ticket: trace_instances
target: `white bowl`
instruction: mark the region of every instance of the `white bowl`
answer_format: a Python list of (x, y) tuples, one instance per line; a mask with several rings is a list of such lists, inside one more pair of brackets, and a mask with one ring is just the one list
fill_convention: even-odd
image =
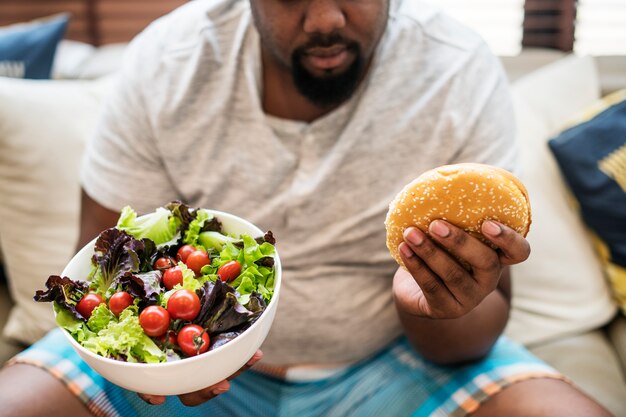
[[(266, 308), (254, 324), (237, 337), (225, 344), (215, 349), (196, 356), (172, 362), (153, 364), (123, 362), (103, 357), (88, 350), (75, 341), (67, 331), (62, 331), (74, 349), (91, 368), (109, 381), (126, 389), (140, 393), (158, 395), (176, 395), (196, 391), (210, 386), (230, 376), (243, 366), (253, 355), (267, 336), (275, 315), (279, 299), (281, 282), (281, 265), (278, 253), (275, 253), (275, 286), (273, 296)], [(226, 233), (236, 235), (249, 234), (255, 237), (261, 236), (265, 233), (250, 222), (231, 214), (212, 210), (206, 210), (220, 220)], [(70, 261), (61, 274), (75, 280), (87, 277), (90, 271), (95, 239), (77, 253)]]

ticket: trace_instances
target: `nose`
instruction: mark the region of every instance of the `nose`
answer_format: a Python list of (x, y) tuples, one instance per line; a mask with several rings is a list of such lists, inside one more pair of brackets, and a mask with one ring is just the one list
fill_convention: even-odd
[(345, 16), (337, 0), (311, 0), (307, 9), (304, 21), (304, 31), (307, 33), (317, 33), (328, 34), (344, 27), (346, 23)]

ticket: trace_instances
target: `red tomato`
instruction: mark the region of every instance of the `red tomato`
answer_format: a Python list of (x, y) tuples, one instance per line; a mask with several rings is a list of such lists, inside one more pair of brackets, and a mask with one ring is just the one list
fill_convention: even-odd
[(162, 343), (169, 345), (168, 347), (172, 347), (176, 345), (177, 343), (177, 336), (175, 332), (169, 329), (166, 333), (161, 336), (158, 337), (157, 340)]
[(199, 298), (196, 293), (186, 289), (181, 289), (174, 292), (169, 298), (167, 304), (167, 310), (173, 319), (181, 319), (190, 321), (196, 318), (201, 308)]
[(241, 265), (237, 260), (233, 260), (226, 263), (219, 268), (217, 272), (218, 277), (224, 282), (229, 282), (236, 278), (240, 274), (241, 270)]
[(188, 356), (194, 356), (207, 351), (208, 350), (210, 341), (208, 333), (200, 326), (195, 324), (191, 324), (183, 327), (179, 332), (177, 337), (177, 341), (183, 353)]
[(194, 246), (188, 245), (183, 245), (178, 249), (176, 257), (177, 261), (179, 261), (185, 263), (189, 255), (196, 250)]
[(153, 265), (153, 269), (158, 270), (165, 270), (170, 268), (174, 266), (175, 264), (174, 260), (172, 258), (166, 257), (161, 257), (156, 260)]
[(194, 271), (196, 275), (200, 275), (200, 271), (202, 267), (211, 263), (208, 254), (203, 250), (196, 250), (190, 254), (185, 262), (188, 268)]
[(178, 266), (174, 266), (174, 267), (167, 269), (163, 274), (162, 280), (163, 284), (167, 290), (171, 290), (177, 283), (182, 285), (183, 281), (183, 274), (181, 268)]
[(94, 309), (99, 305), (105, 302), (103, 298), (99, 295), (95, 293), (86, 293), (83, 297), (76, 305), (76, 309), (85, 319), (89, 319)]
[(109, 308), (114, 315), (118, 316), (125, 309), (129, 306), (133, 304), (133, 298), (128, 292), (123, 291), (113, 294), (109, 300)]
[(145, 333), (149, 336), (157, 337), (165, 334), (169, 327), (170, 323), (170, 315), (167, 310), (162, 307), (153, 305), (145, 308), (139, 315), (139, 322)]

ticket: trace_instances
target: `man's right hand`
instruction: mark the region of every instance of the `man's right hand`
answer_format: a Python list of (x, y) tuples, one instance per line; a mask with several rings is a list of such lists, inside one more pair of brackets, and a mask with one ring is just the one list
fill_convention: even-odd
[[(183, 394), (178, 396), (182, 403), (187, 406), (197, 406), (216, 397), (221, 394), (227, 392), (230, 388), (230, 380), (231, 380), (252, 367), (257, 362), (262, 358), (263, 353), (258, 349), (251, 359), (239, 370), (228, 378), (208, 387), (191, 393)], [(159, 405), (165, 403), (165, 396), (142, 394), (138, 394), (140, 398), (152, 405)]]

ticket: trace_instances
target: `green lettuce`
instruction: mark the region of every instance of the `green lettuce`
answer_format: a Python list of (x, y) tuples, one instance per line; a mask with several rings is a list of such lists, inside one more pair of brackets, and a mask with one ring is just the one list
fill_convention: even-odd
[(180, 237), (178, 231), (179, 221), (177, 217), (173, 216), (171, 212), (165, 208), (161, 207), (157, 208), (154, 212), (137, 218), (137, 214), (131, 207), (127, 206), (122, 209), (116, 228), (125, 231), (137, 239), (151, 239), (158, 247), (175, 245)]
[(238, 300), (242, 305), (246, 305), (250, 299), (250, 295), (254, 292), (260, 293), (266, 302), (269, 302), (273, 294), (275, 269), (273, 267), (273, 256), (275, 252), (275, 248), (271, 243), (264, 241), (259, 242), (248, 235), (244, 234), (240, 239), (234, 242), (226, 241), (223, 245), (218, 259), (214, 260), (211, 266), (205, 266), (201, 271), (211, 282), (217, 278), (216, 273), (219, 267), (232, 260), (238, 261), (242, 267), (240, 275), (234, 280), (228, 283), (239, 293)]
[(83, 346), (95, 353), (106, 357), (119, 358), (123, 358), (129, 362), (138, 362), (153, 363), (166, 361), (166, 356), (150, 338), (144, 332), (139, 323), (136, 306), (130, 306), (121, 313), (119, 319), (114, 319), (110, 321), (106, 327), (98, 331), (97, 336), (88, 338), (82, 342)]
[(189, 224), (183, 239), (183, 243), (191, 245), (195, 247), (203, 247), (207, 252), (220, 250), (224, 240), (235, 241), (236, 239), (231, 238), (222, 234), (222, 226), (218, 219), (209, 214), (206, 210), (200, 209), (196, 211), (196, 217)]
[(87, 322), (89, 329), (97, 333), (101, 330), (105, 328), (109, 325), (111, 321), (117, 321), (115, 316), (110, 310), (105, 303), (99, 305), (93, 310), (91, 315)]
[(65, 307), (54, 301), (53, 304), (53, 308), (56, 314), (55, 320), (58, 325), (69, 332), (75, 340), (82, 344), (86, 340), (95, 337), (95, 333), (90, 330), (85, 322), (85, 321), (78, 319)]
[[(229, 284), (240, 294), (239, 300), (241, 304), (245, 305), (248, 303), (250, 294), (255, 291), (261, 294), (266, 301), (270, 300), (273, 294), (274, 282), (274, 268), (267, 267), (259, 265), (260, 261), (264, 260), (273, 256), (275, 252), (274, 246), (267, 242), (259, 244), (250, 235), (242, 235), (243, 247), (237, 257), (242, 266), (242, 271), (238, 277)], [(231, 247), (224, 252), (225, 257), (230, 257), (234, 254)]]
[(197, 241), (207, 251), (221, 251), (227, 243), (233, 243), (239, 240), (218, 232), (212, 231), (207, 231), (199, 234)]

